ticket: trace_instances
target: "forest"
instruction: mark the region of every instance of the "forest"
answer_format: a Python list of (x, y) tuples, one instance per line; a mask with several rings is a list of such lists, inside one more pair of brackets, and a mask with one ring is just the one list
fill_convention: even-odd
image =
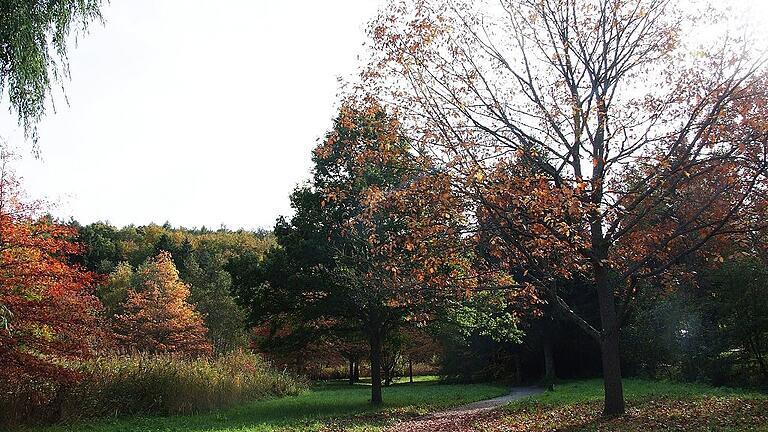
[[(688, 9), (670, 0), (504, 0), (497, 2), (409, 0), (383, 5), (367, 27), (366, 55), (358, 75), (337, 95), (336, 111), (311, 153), (311, 168), (289, 194), (291, 211), (261, 230), (175, 226), (171, 223), (121, 226), (62, 217), (43, 199), (29, 196), (16, 169), (20, 152), (4, 144), (0, 153), (0, 427), (15, 430), (205, 430), (226, 431), (457, 430), (762, 430), (768, 426), (768, 60), (751, 37), (726, 35), (712, 44), (691, 38), (693, 22), (714, 32), (729, 21), (724, 11)], [(101, 0), (12, 1), (0, 7), (0, 92), (35, 153), (52, 86), (67, 82), (67, 35), (101, 21)], [(251, 185), (248, 199), (258, 199), (260, 185)]]

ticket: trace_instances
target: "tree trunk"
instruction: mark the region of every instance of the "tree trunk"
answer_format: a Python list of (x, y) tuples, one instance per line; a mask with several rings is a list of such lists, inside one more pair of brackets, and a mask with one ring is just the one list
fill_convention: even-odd
[(623, 414), (625, 409), (623, 394), (623, 387), (621, 375), (620, 361), (619, 340), (618, 330), (606, 335), (601, 345), (605, 400), (604, 411), (604, 416), (615, 416)]
[(391, 386), (392, 383), (395, 377), (395, 365), (393, 362), (389, 361), (385, 363), (384, 370), (384, 378), (385, 386), (387, 387)]
[(519, 386), (522, 382), (522, 366), (520, 357), (519, 353), (514, 355), (515, 377), (515, 384)]
[(556, 380), (555, 361), (554, 357), (553, 346), (550, 337), (545, 335), (543, 344), (544, 364), (544, 383), (549, 384)]
[(348, 375), (349, 379), (349, 384), (351, 385), (355, 384), (354, 369), (355, 362), (353, 358), (349, 358), (349, 371)]
[(381, 355), (382, 347), (381, 337), (378, 329), (374, 329), (369, 339), (370, 353), (371, 379), (371, 404), (376, 405), (380, 405), (382, 402), (382, 379), (381, 375), (382, 363), (382, 359)]
[(359, 382), (360, 372), (360, 360), (359, 358), (355, 361), (354, 366), (354, 381), (355, 383)]
[(388, 365), (385, 364), (383, 368), (383, 385), (388, 388), (391, 384), (392, 380), (392, 376), (391, 371)]
[(754, 357), (757, 361), (760, 368), (761, 373), (764, 379), (768, 380), (768, 368), (759, 348), (757, 343), (754, 340), (752, 336), (748, 336), (749, 344)]
[(625, 410), (621, 372), (619, 342), (619, 328), (613, 291), (609, 284), (607, 267), (601, 262), (595, 264), (595, 278), (602, 326), (601, 351), (604, 386), (604, 416), (615, 416), (623, 414)]
[(409, 363), (409, 382), (412, 383), (414, 382), (413, 377), (413, 364), (411, 359), (409, 357), (408, 365)]

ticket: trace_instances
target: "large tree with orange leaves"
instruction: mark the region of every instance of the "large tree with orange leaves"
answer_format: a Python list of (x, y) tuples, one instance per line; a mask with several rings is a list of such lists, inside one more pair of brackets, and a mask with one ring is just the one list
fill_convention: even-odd
[[(685, 38), (695, 29), (707, 28), (706, 15), (693, 16), (670, 0), (504, 0), (497, 2), (414, 0), (393, 3), (371, 26), (374, 50), (372, 64), (364, 77), (367, 91), (387, 94), (396, 105), (414, 140), (439, 161), (439, 167), (452, 177), (454, 190), (467, 200), (492, 248), (497, 269), (516, 277), (516, 287), (529, 293), (533, 300), (549, 302), (598, 342), (602, 352), (606, 416), (624, 412), (618, 332), (640, 289), (655, 285), (653, 279), (671, 275), (675, 265), (719, 237), (752, 230), (765, 219), (766, 170), (768, 166), (768, 109), (764, 59), (752, 55), (750, 41), (723, 36), (710, 46), (692, 47)], [(564, 300), (562, 282), (582, 277), (592, 282), (600, 313), (600, 322), (589, 322)]]
[(71, 379), (75, 376), (59, 363), (65, 359), (78, 359), (90, 356), (98, 346), (101, 334), (96, 314), (101, 307), (97, 298), (92, 295), (94, 275), (71, 263), (72, 257), (82, 252), (80, 246), (71, 241), (76, 234), (73, 229), (56, 223), (49, 218), (40, 216), (42, 204), (27, 199), (23, 194), (18, 180), (8, 166), (10, 155), (4, 148), (0, 157), (0, 315), (2, 322), (0, 329), (0, 389), (13, 392), (16, 387), (39, 381)]
[(325, 140), (314, 151), (314, 169), (312, 183), (296, 190), (290, 199), (296, 213), (290, 221), (280, 219), (275, 230), (280, 248), (270, 252), (262, 267), (262, 279), (241, 290), (241, 297), (251, 305), (253, 323), (289, 321), (295, 324), (291, 328), (317, 332), (333, 331), (343, 334), (362, 334), (368, 343), (372, 378), (372, 403), (381, 404), (382, 347), (388, 336), (407, 324), (428, 320), (441, 301), (461, 291), (458, 281), (467, 276), (469, 260), (460, 233), (462, 209), (451, 193), (448, 177), (428, 173), (428, 160), (418, 157), (403, 134), (399, 122), (374, 101), (346, 101)]
[(123, 346), (127, 349), (154, 353), (181, 353), (193, 355), (209, 355), (212, 351), (212, 345), (205, 337), (207, 332), (201, 316), (187, 300), (189, 293), (189, 287), (179, 280), (179, 274), (169, 253), (162, 252), (155, 257), (149, 260), (138, 269), (138, 286), (129, 290), (127, 299), (123, 306), (124, 312), (116, 317), (115, 333)]

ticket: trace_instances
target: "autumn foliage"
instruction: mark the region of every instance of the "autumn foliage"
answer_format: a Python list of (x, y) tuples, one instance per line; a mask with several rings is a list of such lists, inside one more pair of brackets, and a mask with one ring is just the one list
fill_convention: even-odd
[(189, 293), (189, 287), (179, 280), (179, 275), (169, 253), (163, 252), (138, 269), (141, 286), (129, 290), (127, 301), (123, 304), (124, 313), (116, 317), (115, 332), (120, 343), (129, 350), (154, 353), (183, 353), (195, 355), (209, 355), (212, 351), (212, 345), (205, 337), (207, 330), (203, 324), (202, 317), (187, 300)]
[[(547, 302), (600, 345), (605, 386), (605, 414), (623, 413), (619, 339), (622, 326), (641, 292), (658, 285), (659, 278), (675, 278), (675, 267), (718, 240), (759, 230), (764, 224), (768, 161), (765, 59), (748, 49), (751, 41), (723, 38), (723, 44), (706, 45), (699, 51), (692, 51), (685, 26), (713, 25), (705, 14), (691, 19), (676, 2), (661, 0), (561, 0), (487, 2), (415, 0), (392, 3), (369, 28), (374, 48), (370, 67), (363, 72), (368, 91), (386, 94), (399, 111), (416, 146), (435, 157), (435, 165), (450, 176), (453, 188), (475, 213), (473, 229), (489, 240), (489, 266), (512, 277), (533, 302)], [(590, 281), (599, 310), (599, 324), (585, 316), (566, 298), (565, 286), (583, 279)]]
[(62, 366), (59, 360), (85, 358), (93, 354), (99, 343), (99, 327), (96, 316), (101, 304), (91, 291), (95, 275), (70, 263), (70, 258), (82, 250), (71, 240), (75, 234), (71, 228), (55, 223), (48, 218), (39, 216), (41, 205), (25, 199), (20, 190), (19, 182), (6, 166), (8, 155), (4, 153), (0, 184), (0, 314), (3, 326), (0, 330), (0, 356), (2, 363), (0, 370), (0, 387), (11, 389), (39, 380), (70, 380), (76, 376)]

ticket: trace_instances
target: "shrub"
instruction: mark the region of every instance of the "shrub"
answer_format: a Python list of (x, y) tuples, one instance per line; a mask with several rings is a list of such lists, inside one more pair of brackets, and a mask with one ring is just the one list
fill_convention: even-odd
[(13, 392), (0, 396), (0, 417), (7, 423), (35, 423), (68, 422), (85, 418), (117, 416), (136, 414), (155, 414), (170, 415), (202, 412), (231, 406), (243, 402), (297, 393), (306, 387), (306, 383), (285, 373), (274, 371), (261, 357), (241, 351), (235, 351), (215, 359), (195, 359), (176, 356), (139, 354), (127, 356), (102, 357), (68, 366), (80, 376), (76, 381), (68, 383), (29, 383)]

